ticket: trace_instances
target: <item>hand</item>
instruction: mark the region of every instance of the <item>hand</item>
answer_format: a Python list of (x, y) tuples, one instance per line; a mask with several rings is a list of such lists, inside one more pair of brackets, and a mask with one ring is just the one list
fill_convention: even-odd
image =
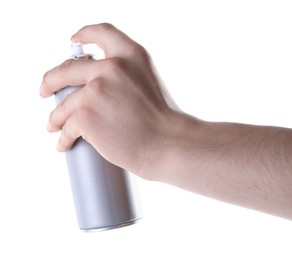
[[(113, 26), (109, 24), (98, 24), (84, 27), (72, 37), (72, 42), (95, 43), (105, 52), (105, 60), (68, 60), (45, 74), (40, 91), (41, 97), (49, 97), (59, 90), (67, 86), (84, 86), (66, 97), (55, 109), (50, 116), (48, 124), (48, 131), (53, 132), (61, 130), (61, 135), (56, 148), (60, 151), (66, 151), (70, 149), (76, 139), (80, 136), (93, 145), (98, 152), (108, 160), (117, 165), (136, 173), (142, 168), (150, 150), (161, 148), (161, 138), (167, 130), (166, 124), (175, 112), (169, 108), (161, 90), (161, 86), (153, 70), (150, 58), (145, 49)], [(142, 177), (151, 178), (144, 173)]]
[(49, 97), (55, 92), (69, 85), (82, 87), (65, 98), (50, 115), (48, 130), (52, 132), (62, 130), (58, 146), (59, 151), (66, 151), (70, 149), (77, 138), (81, 136), (95, 147), (98, 152), (111, 162), (133, 172), (144, 178), (165, 182), (193, 192), (235, 204), (292, 219), (292, 194), (291, 190), (292, 180), (292, 129), (226, 123), (202, 121), (170, 108), (169, 103), (162, 93), (161, 84), (155, 74), (149, 56), (145, 49), (110, 24), (99, 24), (85, 27), (72, 37), (73, 42), (95, 43), (105, 51), (105, 60), (69, 60), (45, 74), (40, 92), (42, 97)]

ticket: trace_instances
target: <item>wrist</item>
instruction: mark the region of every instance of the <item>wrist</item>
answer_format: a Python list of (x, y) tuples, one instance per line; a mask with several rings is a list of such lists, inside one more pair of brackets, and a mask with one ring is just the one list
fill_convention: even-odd
[(166, 112), (161, 119), (155, 135), (152, 139), (145, 152), (143, 164), (138, 174), (142, 177), (149, 180), (167, 182), (171, 182), (171, 179), (182, 171), (183, 166), (188, 157), (195, 153), (194, 151), (197, 147), (196, 145), (204, 131), (205, 122), (184, 113), (172, 110)]

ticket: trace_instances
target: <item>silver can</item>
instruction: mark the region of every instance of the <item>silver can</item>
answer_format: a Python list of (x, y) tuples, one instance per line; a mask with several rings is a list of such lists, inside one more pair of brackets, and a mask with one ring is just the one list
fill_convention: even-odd
[[(107, 161), (97, 152), (93, 146), (80, 137), (75, 142), (71, 150), (66, 153), (66, 158), (78, 223), (81, 230), (89, 231), (94, 230), (103, 230), (116, 228), (126, 226), (137, 222), (142, 217), (135, 180), (135, 176), (123, 169)], [(79, 87), (69, 86), (55, 93), (55, 100), (58, 105), (64, 98), (64, 97)], [(73, 59), (81, 59), (89, 56), (83, 54), (82, 44), (73, 44)]]

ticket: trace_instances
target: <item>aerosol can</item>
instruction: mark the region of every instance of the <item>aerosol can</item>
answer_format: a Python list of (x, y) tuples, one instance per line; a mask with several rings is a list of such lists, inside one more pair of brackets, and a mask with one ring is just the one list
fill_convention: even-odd
[[(81, 230), (89, 231), (96, 230), (103, 230), (116, 228), (126, 226), (137, 222), (142, 216), (138, 199), (138, 195), (134, 177), (132, 174), (121, 168), (112, 164), (106, 160), (88, 143), (80, 137), (76, 141), (71, 149), (66, 154), (66, 158), (78, 223)], [(69, 86), (55, 93), (55, 99), (58, 105), (66, 95), (79, 88), (76, 86)], [(73, 55), (73, 59), (79, 59), (90, 58), (90, 56), (84, 54), (82, 45), (78, 43), (72, 45)]]

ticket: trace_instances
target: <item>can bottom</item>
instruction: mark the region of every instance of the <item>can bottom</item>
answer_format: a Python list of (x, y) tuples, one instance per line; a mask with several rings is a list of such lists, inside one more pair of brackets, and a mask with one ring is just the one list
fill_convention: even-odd
[(104, 227), (100, 227), (87, 229), (82, 229), (82, 228), (80, 229), (81, 231), (90, 233), (91, 232), (97, 232), (109, 230), (114, 229), (120, 228), (132, 225), (140, 221), (141, 219), (142, 218), (137, 218), (139, 219), (135, 219), (130, 221), (125, 222), (115, 225), (108, 226)]

